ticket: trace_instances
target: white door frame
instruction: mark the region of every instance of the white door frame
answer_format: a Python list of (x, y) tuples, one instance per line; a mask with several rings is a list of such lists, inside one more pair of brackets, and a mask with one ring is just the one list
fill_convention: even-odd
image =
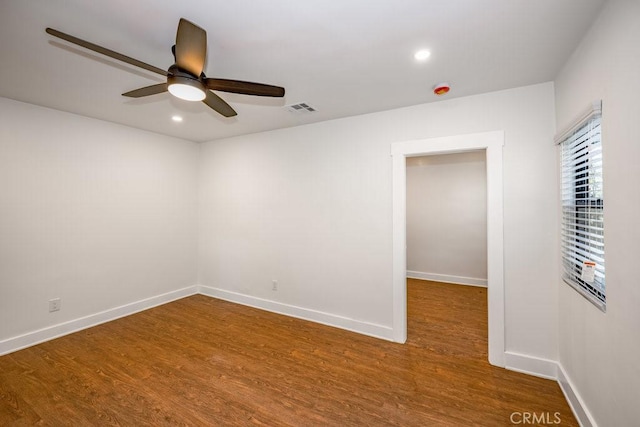
[(503, 168), (502, 151), (504, 143), (504, 131), (494, 131), (481, 133), (398, 142), (392, 144), (391, 152), (393, 165), (393, 335), (394, 341), (404, 343), (407, 337), (406, 256), (406, 157), (447, 154), (481, 150), (486, 150), (487, 183), (487, 240), (488, 294), (488, 347), (489, 362), (493, 365), (505, 367), (505, 332), (503, 234)]

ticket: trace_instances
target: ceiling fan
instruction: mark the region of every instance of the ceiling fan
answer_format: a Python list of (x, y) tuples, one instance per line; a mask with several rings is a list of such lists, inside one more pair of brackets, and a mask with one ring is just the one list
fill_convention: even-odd
[(258, 96), (277, 97), (283, 97), (285, 92), (284, 88), (276, 86), (237, 80), (210, 78), (206, 77), (203, 71), (206, 55), (206, 31), (182, 17), (178, 26), (175, 45), (172, 47), (175, 63), (169, 67), (167, 71), (103, 47), (64, 33), (51, 28), (46, 28), (46, 32), (51, 35), (109, 57), (167, 77), (167, 82), (153, 85), (130, 91), (121, 95), (136, 98), (159, 94), (167, 91), (179, 98), (190, 101), (201, 101), (217, 112), (226, 117), (231, 117), (237, 115), (236, 111), (211, 90)]

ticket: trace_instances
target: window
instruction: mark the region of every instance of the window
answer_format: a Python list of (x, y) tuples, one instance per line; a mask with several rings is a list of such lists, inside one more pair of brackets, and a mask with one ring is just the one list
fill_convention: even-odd
[(605, 266), (603, 176), (601, 134), (601, 116), (598, 102), (593, 110), (568, 131), (563, 133), (559, 139), (562, 154), (561, 171), (562, 220), (561, 247), (563, 270), (563, 280), (574, 288), (603, 311), (606, 307)]

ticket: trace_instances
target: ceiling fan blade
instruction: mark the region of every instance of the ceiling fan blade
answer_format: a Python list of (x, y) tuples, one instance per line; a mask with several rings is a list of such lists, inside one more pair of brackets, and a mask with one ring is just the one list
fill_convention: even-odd
[(225, 117), (232, 117), (237, 115), (236, 111), (228, 104), (221, 98), (212, 92), (211, 91), (207, 91), (205, 100), (202, 101), (211, 108)]
[(176, 64), (178, 67), (188, 72), (197, 77), (201, 74), (204, 68), (207, 46), (207, 38), (205, 30), (186, 20), (182, 17), (179, 22), (176, 38), (175, 50)]
[(282, 87), (264, 84), (243, 81), (212, 78), (205, 78), (205, 84), (209, 89), (241, 94), (274, 97), (283, 97), (285, 93), (285, 89)]
[(51, 35), (85, 48), (120, 61), (133, 65), (164, 76), (167, 76), (167, 72), (157, 67), (150, 65), (127, 56), (111, 50), (78, 38), (64, 33), (51, 28), (46, 28), (46, 32)]
[(168, 86), (165, 82), (160, 84), (152, 85), (127, 92), (122, 94), (123, 96), (137, 98), (153, 95), (165, 92), (168, 90)]

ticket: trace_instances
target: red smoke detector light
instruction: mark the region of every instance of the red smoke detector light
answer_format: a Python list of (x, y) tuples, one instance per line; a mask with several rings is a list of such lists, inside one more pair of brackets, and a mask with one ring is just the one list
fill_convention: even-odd
[(435, 95), (440, 96), (441, 96), (449, 92), (450, 88), (449, 84), (447, 83), (441, 83), (434, 86), (433, 91)]

